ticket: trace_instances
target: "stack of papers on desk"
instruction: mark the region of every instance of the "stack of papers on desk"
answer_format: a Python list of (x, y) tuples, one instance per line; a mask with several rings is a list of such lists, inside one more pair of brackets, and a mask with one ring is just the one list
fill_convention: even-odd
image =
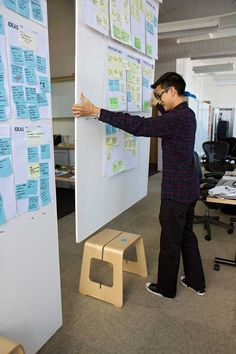
[(227, 186), (220, 185), (222, 186), (217, 186), (209, 190), (208, 192), (211, 197), (215, 197), (223, 199), (236, 199), (236, 188)]

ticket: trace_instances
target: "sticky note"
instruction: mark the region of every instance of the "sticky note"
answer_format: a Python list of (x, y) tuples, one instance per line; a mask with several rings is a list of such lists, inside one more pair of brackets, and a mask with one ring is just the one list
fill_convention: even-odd
[(49, 190), (49, 181), (48, 177), (44, 178), (40, 178), (40, 192), (44, 191)]
[(44, 177), (48, 177), (49, 175), (49, 166), (48, 162), (42, 162), (44, 163), (40, 163), (40, 175), (41, 179)]
[(6, 137), (2, 137), (1, 139), (0, 137), (0, 156), (9, 155), (11, 154), (11, 143), (10, 138)]
[(0, 161), (0, 177), (6, 177), (12, 174), (12, 169), (11, 162), (9, 157), (7, 157), (1, 160)]
[(38, 21), (43, 22), (43, 15), (40, 1), (38, 0), (31, 0), (32, 12), (33, 18)]
[(2, 86), (0, 86), (0, 106), (5, 106), (8, 104), (5, 88)]
[(30, 11), (29, 4), (29, 0), (18, 0), (18, 10), (17, 12), (21, 15), (27, 18), (30, 18)]
[(34, 51), (32, 50), (23, 50), (24, 57), (25, 63), (26, 66), (29, 67), (34, 67), (36, 66), (36, 62), (34, 54)]
[(12, 82), (17, 83), (24, 83), (24, 79), (23, 68), (15, 65), (11, 65), (11, 70)]
[(3, 121), (7, 120), (5, 107), (4, 106), (0, 106), (0, 122)]
[(114, 110), (118, 109), (119, 105), (118, 97), (110, 97), (109, 100), (109, 108), (113, 110)]
[(13, 86), (11, 87), (12, 91), (13, 101), (16, 103), (24, 104), (25, 103), (24, 90), (24, 89), (22, 85), (20, 86)]
[(3, 199), (0, 193), (0, 225), (4, 224), (6, 221), (4, 209), (4, 207)]
[(41, 72), (46, 73), (46, 58), (40, 56), (36, 56), (36, 64), (37, 70)]
[(11, 58), (11, 63), (14, 65), (18, 65), (23, 66), (24, 64), (23, 52), (21, 47), (15, 46), (10, 46)]
[(24, 184), (20, 184), (16, 185), (16, 199), (18, 200), (22, 200), (27, 198), (28, 196), (28, 184), (26, 183), (22, 183)]
[(5, 31), (4, 33), (4, 20), (2, 15), (0, 15), (0, 35), (4, 35)]
[(40, 148), (41, 148), (41, 159), (50, 159), (50, 144), (42, 144)]
[(32, 180), (28, 180), (28, 195), (36, 195), (38, 190), (38, 180), (36, 179)]
[(27, 84), (30, 85), (36, 85), (37, 83), (37, 78), (35, 69), (30, 67), (25, 67), (24, 69), (25, 75), (25, 79)]
[(39, 209), (39, 197), (37, 196), (31, 196), (29, 197), (28, 210), (30, 212), (35, 211)]
[(36, 89), (33, 87), (25, 87), (25, 94), (27, 103), (32, 104), (37, 104), (37, 102)]
[(2, 60), (1, 53), (0, 54), (0, 72), (4, 71), (4, 68)]
[(48, 106), (48, 102), (47, 97), (45, 93), (39, 93), (38, 95), (37, 93), (37, 97), (38, 105), (41, 106)]
[(44, 92), (51, 92), (50, 84), (49, 82), (49, 78), (47, 77), (39, 77), (40, 87), (41, 91)]
[(39, 178), (40, 176), (40, 170), (39, 163), (33, 163), (29, 165), (29, 174), (30, 178)]
[(4, 5), (8, 8), (16, 12), (17, 10), (17, 0), (4, 0)]
[(32, 106), (28, 106), (29, 116), (29, 117), (31, 121), (35, 121), (40, 119), (40, 114), (39, 109), (37, 105), (30, 105)]
[(0, 86), (3, 87), (4, 85), (4, 72), (3, 71), (1, 72), (0, 70)]
[(50, 190), (46, 190), (44, 191), (43, 191), (40, 193), (42, 206), (44, 206), (51, 202), (51, 197), (49, 191)]
[(39, 156), (38, 147), (28, 147), (28, 162), (30, 163), (39, 162)]
[(18, 104), (17, 102), (16, 106), (17, 118), (21, 119), (24, 118), (28, 118), (29, 115), (27, 105), (25, 104)]

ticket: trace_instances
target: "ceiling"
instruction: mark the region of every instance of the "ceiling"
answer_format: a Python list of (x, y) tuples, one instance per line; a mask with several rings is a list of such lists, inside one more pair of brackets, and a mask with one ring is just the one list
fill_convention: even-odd
[[(180, 58), (184, 58), (201, 59), (200, 65), (208, 65), (215, 64), (215, 60), (211, 58), (217, 58), (217, 64), (233, 63), (234, 69), (231, 74), (236, 75), (236, 0), (163, 0), (159, 10), (159, 61), (164, 62), (171, 61)], [(225, 76), (230, 77), (231, 71)], [(199, 65), (198, 61), (195, 65)]]

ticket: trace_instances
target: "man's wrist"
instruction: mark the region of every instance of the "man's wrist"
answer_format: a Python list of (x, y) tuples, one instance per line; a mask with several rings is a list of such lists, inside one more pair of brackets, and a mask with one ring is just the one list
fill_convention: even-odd
[(94, 114), (93, 114), (97, 120), (98, 119), (100, 118), (100, 114), (101, 110), (99, 107), (95, 107), (94, 112)]

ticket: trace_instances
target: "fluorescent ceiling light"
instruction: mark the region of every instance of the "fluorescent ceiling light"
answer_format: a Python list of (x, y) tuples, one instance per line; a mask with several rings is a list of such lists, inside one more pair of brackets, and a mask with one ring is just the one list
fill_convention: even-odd
[(194, 56), (189, 59), (194, 60), (199, 60), (212, 59), (223, 58), (227, 58), (236, 57), (236, 50), (233, 52), (226, 52), (223, 54), (206, 54), (205, 56), (203, 55), (198, 56)]
[(158, 33), (160, 34), (165, 33), (191, 30), (198, 29), (202, 29), (202, 28), (206, 29), (214, 27), (215, 28), (219, 26), (219, 18), (211, 17), (205, 17), (207, 18), (202, 18), (187, 20), (178, 21), (162, 23), (159, 23), (158, 28)]
[(197, 66), (193, 66), (192, 70), (193, 70), (195, 74), (204, 73), (210, 73), (219, 72), (232, 71), (234, 70), (234, 66), (233, 63), (227, 63), (223, 64), (207, 65)]
[(211, 33), (207, 33), (207, 34), (198, 35), (185, 37), (179, 38), (177, 38), (177, 44), (187, 43), (197, 41), (207, 40), (211, 39), (210, 34)]

